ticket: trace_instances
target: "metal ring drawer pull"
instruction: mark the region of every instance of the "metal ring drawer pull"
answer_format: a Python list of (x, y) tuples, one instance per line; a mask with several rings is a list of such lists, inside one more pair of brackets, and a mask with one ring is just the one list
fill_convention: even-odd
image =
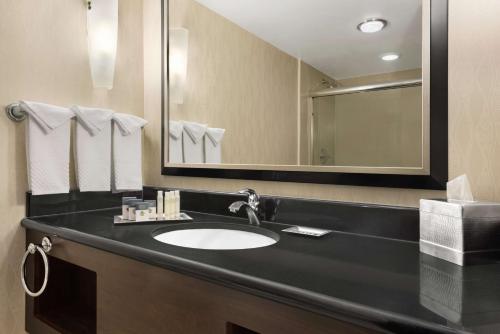
[[(47, 237), (42, 238), (42, 245), (40, 246), (30, 243), (23, 257), (21, 267), (21, 279), (22, 285), (25, 291), (29, 296), (33, 297), (37, 297), (41, 295), (44, 291), (48, 283), (49, 267), (48, 259), (46, 253), (50, 252), (52, 245), (51, 240)], [(32, 292), (28, 287), (25, 280), (25, 263), (27, 258), (30, 254), (34, 254), (38, 251), (42, 257), (44, 264), (44, 280), (41, 288), (36, 292)]]

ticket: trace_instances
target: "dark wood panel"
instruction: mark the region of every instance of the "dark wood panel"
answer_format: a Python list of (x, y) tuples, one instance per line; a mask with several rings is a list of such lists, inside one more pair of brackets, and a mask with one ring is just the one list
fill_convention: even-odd
[[(68, 241), (58, 241), (49, 255), (88, 269), (97, 273), (97, 333), (119, 333), (130, 334), (157, 333), (188, 334), (192, 333), (221, 334), (229, 333), (238, 334), (259, 333), (263, 334), (282, 333), (292, 334), (315, 333), (335, 333), (358, 334), (376, 333), (374, 331), (245, 293), (195, 278), (177, 273)], [(27, 307), (27, 326), (29, 333), (55, 333), (32, 314), (33, 308)], [(27, 243), (41, 240), (42, 235), (36, 232), (28, 231)]]

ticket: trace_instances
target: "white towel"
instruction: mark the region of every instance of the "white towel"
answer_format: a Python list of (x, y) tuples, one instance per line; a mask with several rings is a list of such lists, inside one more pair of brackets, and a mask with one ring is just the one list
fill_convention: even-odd
[(221, 155), (221, 142), (225, 133), (225, 129), (217, 128), (207, 128), (204, 142), (205, 148), (205, 163), (214, 163), (219, 164), (222, 162)]
[(115, 113), (113, 116), (113, 121), (118, 124), (121, 133), (125, 136), (132, 134), (146, 125), (147, 121), (142, 118), (129, 114)]
[(114, 112), (112, 110), (95, 108), (88, 108), (77, 106), (71, 108), (77, 116), (75, 150), (76, 172), (77, 180), (80, 191), (109, 191), (111, 183), (111, 119)]
[(174, 121), (169, 121), (169, 158), (168, 162), (173, 163), (182, 163), (183, 161), (182, 142), (182, 138), (183, 126), (182, 122)]
[(183, 135), (182, 142), (183, 140), (184, 163), (204, 163), (203, 141), (203, 137), (205, 134), (207, 128), (207, 124), (202, 124), (191, 122), (184, 122)]
[(147, 124), (147, 121), (136, 116), (126, 114), (116, 113), (113, 116), (113, 136), (112, 185), (113, 191), (117, 192), (131, 190), (142, 190), (142, 134), (140, 129)]
[(29, 186), (33, 195), (37, 195), (61, 193), (68, 193), (70, 188), (69, 179), (70, 139), (70, 119), (75, 115), (70, 109), (41, 103), (25, 101), (21, 101), (20, 103), (23, 110), (27, 112), (29, 117), (27, 122), (26, 141), (27, 165)]

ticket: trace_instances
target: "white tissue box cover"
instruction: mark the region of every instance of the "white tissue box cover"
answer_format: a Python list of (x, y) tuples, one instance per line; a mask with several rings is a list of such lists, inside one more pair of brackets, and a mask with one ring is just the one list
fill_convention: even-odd
[(499, 203), (435, 200), (429, 200), (421, 199), (420, 204), (420, 251), (460, 265), (464, 264), (464, 254), (468, 252), (488, 251), (500, 249), (500, 207)]

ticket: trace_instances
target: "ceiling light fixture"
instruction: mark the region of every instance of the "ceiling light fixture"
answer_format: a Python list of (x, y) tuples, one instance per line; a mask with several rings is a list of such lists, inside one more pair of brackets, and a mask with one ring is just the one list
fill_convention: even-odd
[(385, 20), (377, 18), (370, 18), (358, 24), (357, 29), (362, 32), (365, 33), (375, 33), (380, 31), (385, 28), (388, 22)]
[(385, 61), (394, 61), (400, 58), (400, 55), (396, 53), (388, 53), (381, 55), (381, 59)]

